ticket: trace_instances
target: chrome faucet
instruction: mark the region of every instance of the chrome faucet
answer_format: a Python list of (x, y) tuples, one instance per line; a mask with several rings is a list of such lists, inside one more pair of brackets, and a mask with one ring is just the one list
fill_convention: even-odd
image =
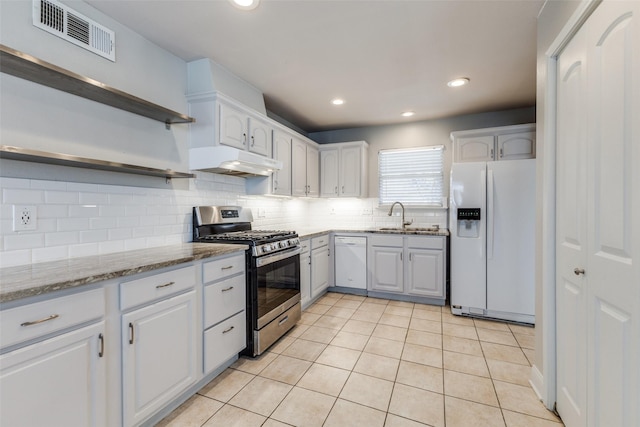
[(404, 205), (400, 202), (394, 202), (391, 206), (387, 216), (391, 216), (394, 208), (396, 204), (400, 205), (402, 209), (402, 228), (404, 229), (407, 225), (411, 225), (413, 221), (405, 221), (405, 210)]

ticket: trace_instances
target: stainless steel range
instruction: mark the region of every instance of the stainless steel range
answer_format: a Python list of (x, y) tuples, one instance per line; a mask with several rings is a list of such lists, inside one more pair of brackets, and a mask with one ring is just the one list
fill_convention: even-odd
[(262, 353), (297, 323), (301, 316), (300, 291), (300, 257), (301, 249), (298, 235), (293, 231), (281, 231), (251, 230), (251, 223), (253, 219), (251, 210), (236, 206), (202, 206), (193, 208), (193, 242), (244, 244), (250, 246), (246, 253), (247, 289), (247, 348), (244, 353), (255, 357)]

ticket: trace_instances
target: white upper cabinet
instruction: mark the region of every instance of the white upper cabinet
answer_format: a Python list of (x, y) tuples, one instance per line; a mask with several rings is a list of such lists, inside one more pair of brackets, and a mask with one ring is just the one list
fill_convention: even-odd
[(189, 100), (190, 113), (196, 118), (196, 122), (190, 125), (191, 148), (208, 147), (222, 144), (271, 158), (272, 137), (273, 127), (268, 118), (218, 93), (213, 93), (206, 96), (192, 96)]
[(368, 170), (367, 166), (368, 158), (368, 144), (364, 141), (332, 144), (324, 144), (320, 146), (320, 163), (321, 197), (367, 197), (367, 192)]
[(535, 124), (518, 125), (456, 132), (451, 133), (454, 150), (454, 162), (476, 162), (500, 160), (509, 160), (535, 158)]
[(273, 158), (282, 162), (283, 166), (280, 170), (273, 173), (272, 178), (273, 184), (271, 194), (289, 196), (292, 194), (292, 188), (291, 184), (292, 178), (292, 137), (289, 133), (279, 130), (274, 130), (273, 135)]
[(319, 152), (314, 143), (308, 142), (294, 136), (292, 144), (292, 196), (302, 196), (317, 197), (319, 194)]

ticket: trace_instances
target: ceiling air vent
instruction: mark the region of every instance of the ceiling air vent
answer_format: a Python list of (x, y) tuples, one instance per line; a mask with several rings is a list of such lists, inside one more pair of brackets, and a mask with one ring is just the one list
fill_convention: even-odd
[(67, 6), (60, 3), (55, 0), (33, 0), (33, 25), (108, 59), (115, 62), (115, 32), (78, 13)]

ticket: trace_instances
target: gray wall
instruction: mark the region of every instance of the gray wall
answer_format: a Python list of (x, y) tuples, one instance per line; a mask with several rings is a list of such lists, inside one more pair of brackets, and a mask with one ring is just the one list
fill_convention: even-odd
[(370, 144), (369, 159), (369, 197), (378, 197), (378, 174), (377, 155), (380, 150), (392, 148), (404, 148), (435, 145), (445, 145), (445, 194), (448, 194), (449, 176), (452, 159), (452, 144), (450, 138), (450, 133), (455, 131), (530, 123), (535, 123), (535, 107), (515, 109), (476, 114), (458, 116), (447, 118), (393, 125), (365, 127), (322, 132), (310, 133), (309, 137), (319, 143), (328, 143), (365, 140)]

